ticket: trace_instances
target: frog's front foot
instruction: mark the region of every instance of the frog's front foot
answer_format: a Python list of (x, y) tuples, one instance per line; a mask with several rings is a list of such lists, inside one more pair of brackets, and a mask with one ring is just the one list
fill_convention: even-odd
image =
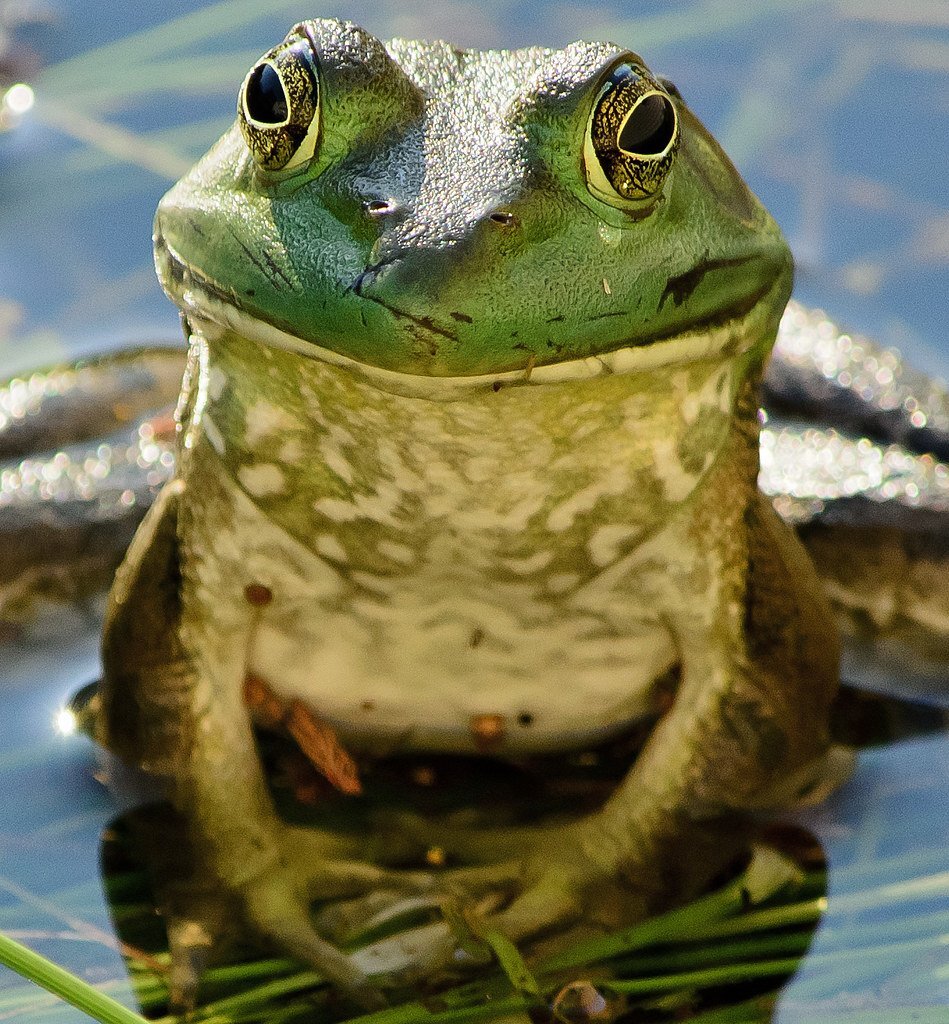
[(267, 944), (291, 954), (314, 969), (365, 1010), (380, 1009), (386, 1002), (363, 968), (321, 933), (310, 912), (315, 901), (357, 898), (381, 891), (404, 895), (432, 891), (434, 879), (423, 872), (393, 872), (351, 857), (354, 852), (344, 840), (311, 830), (284, 826), (280, 832), (279, 858), (239, 881), (223, 877), (210, 858), (193, 849), (180, 819), (171, 814), (158, 818), (139, 822), (138, 837), (145, 840), (144, 858), (152, 873), (159, 904), (166, 922), (171, 962), (169, 977), (170, 1001), (174, 1010), (187, 1011), (195, 1007), (201, 976), (212, 961), (247, 932), (246, 924)]
[(178, 1009), (191, 1009), (195, 1004), (200, 978), (218, 950), (240, 935), (240, 919), (246, 921), (263, 941), (305, 962), (366, 1011), (383, 1008), (386, 999), (354, 960), (321, 934), (311, 918), (311, 896), (318, 891), (323, 896), (374, 890), (378, 885), (390, 890), (399, 885), (403, 893), (423, 887), (413, 876), (397, 876), (362, 863), (322, 863), (317, 870), (304, 873), (287, 864), (278, 865), (234, 888), (230, 895), (208, 905), (198, 900), (178, 915), (166, 907), (167, 928), (172, 962), (170, 981), (172, 1005)]
[(288, 952), (324, 976), (363, 1008), (371, 1010), (381, 1008), (385, 1002), (378, 990), (372, 987), (364, 974), (347, 956), (319, 934), (310, 922), (307, 902), (291, 875), (284, 871), (274, 871), (247, 884), (239, 891), (210, 904), (197, 900), (179, 912), (163, 904), (171, 962), (169, 974), (170, 1005), (173, 1011), (186, 1012), (193, 1010), (196, 1004), (202, 975), (222, 951), (240, 937), (240, 920), (246, 920), (264, 941)]
[(508, 895), (506, 905), (490, 917), (488, 924), (515, 941), (531, 940), (560, 932), (579, 924), (596, 929), (621, 927), (643, 917), (647, 911), (647, 903), (637, 885), (629, 885), (602, 839), (591, 834), (585, 822), (564, 826), (555, 833), (542, 834), (533, 848), (520, 858), (451, 873), (447, 880), (471, 894), (472, 898), (494, 893)]
[(257, 933), (311, 966), (368, 1010), (385, 1005), (385, 1000), (360, 966), (322, 935), (314, 924), (311, 910), (312, 902), (350, 897), (387, 890), (408, 894), (431, 891), (435, 880), (427, 873), (390, 871), (358, 859), (340, 859), (336, 841), (313, 830), (286, 827), (283, 833), (281, 862), (240, 885), (238, 890), (244, 914)]
[[(496, 930), (524, 947), (526, 953), (553, 951), (572, 940), (635, 922), (647, 913), (647, 905), (638, 886), (631, 883), (604, 850), (602, 840), (582, 823), (537, 828), (534, 842), (524, 850), (528, 828), (513, 829), (510, 836), (493, 829), (483, 835), (488, 850), (520, 847), (522, 852), (502, 860), (444, 871), (438, 877), (438, 891), (425, 897), (432, 908), (440, 904), (446, 919), (395, 935), (355, 955), (374, 974), (386, 962), (389, 979), (404, 984), (420, 982), (446, 971), (481, 966), (491, 955), (486, 944), (484, 958), (473, 955), (469, 940)], [(328, 933), (345, 942), (361, 932), (380, 912), (381, 892), (332, 905), (320, 918)], [(388, 911), (391, 916), (412, 903), (392, 894)], [(477, 852), (477, 833), (471, 832), (465, 845), (469, 854)]]
[[(372, 987), (366, 975), (348, 956), (319, 934), (311, 921), (305, 883), (289, 868), (279, 867), (246, 883), (241, 887), (240, 895), (244, 913), (256, 932), (316, 970), (366, 1010), (379, 1009), (386, 1004), (380, 992)], [(333, 871), (338, 876), (344, 872), (343, 865), (335, 865)]]

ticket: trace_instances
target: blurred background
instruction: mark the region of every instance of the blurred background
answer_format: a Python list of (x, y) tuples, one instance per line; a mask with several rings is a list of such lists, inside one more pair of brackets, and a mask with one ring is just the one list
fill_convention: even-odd
[[(949, 206), (949, 2), (872, 0), (660, 0), (528, 3), (511, 0), (391, 0), (167, 2), (117, 5), (111, 0), (0, 0), (0, 376), (81, 354), (178, 337), (178, 316), (155, 282), (151, 259), (151, 219), (159, 197), (231, 122), (239, 84), (248, 68), (300, 18), (333, 15), (354, 20), (379, 36), (445, 37), (465, 47), (559, 46), (577, 38), (610, 38), (641, 53), (654, 71), (671, 78), (781, 224), (796, 255), (798, 299), (829, 311), (841, 323), (899, 348), (929, 373), (948, 375)], [(802, 997), (836, 1011), (880, 999), (886, 1023), (923, 1019), (897, 1008), (949, 1006), (949, 740), (939, 735), (879, 747), (864, 754), (854, 780), (804, 823), (818, 833), (830, 859), (830, 914), (775, 1016), (798, 1021)], [(98, 869), (100, 841), (115, 809), (93, 777), (92, 750), (57, 714), (65, 699), (98, 673), (96, 614), (81, 612), (73, 619), (44, 622), (29, 635), (5, 646), (0, 678), (0, 924), (133, 1003), (112, 934)], [(858, 955), (856, 975), (827, 975), (826, 958), (841, 955), (840, 922), (848, 920), (848, 889), (872, 872), (879, 883), (899, 887), (925, 854), (931, 881), (912, 906), (944, 916), (941, 930), (915, 950), (895, 949), (873, 962)], [(0, 1020), (19, 1017), (24, 996), (15, 979), (0, 968)], [(83, 1019), (79, 1013), (50, 1008), (57, 1020)]]

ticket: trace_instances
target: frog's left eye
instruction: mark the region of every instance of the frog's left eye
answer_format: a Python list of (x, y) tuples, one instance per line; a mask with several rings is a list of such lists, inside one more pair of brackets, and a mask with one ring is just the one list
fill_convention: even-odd
[(588, 189), (598, 198), (615, 206), (634, 208), (658, 194), (671, 167), (679, 139), (679, 126), (675, 107), (668, 93), (644, 68), (629, 61), (614, 66), (604, 83), (594, 104), (587, 127), (584, 151), (584, 163)]
[(243, 81), (238, 103), (238, 121), (245, 141), (257, 165), (267, 171), (292, 171), (300, 168), (310, 161), (316, 153), (319, 141), (321, 117), (319, 79), (312, 49), (306, 38), (287, 41), (259, 61)]

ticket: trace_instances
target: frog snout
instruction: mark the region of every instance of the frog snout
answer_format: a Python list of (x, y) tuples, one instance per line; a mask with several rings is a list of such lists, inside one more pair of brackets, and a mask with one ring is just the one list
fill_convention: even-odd
[(359, 296), (376, 301), (396, 301), (397, 297), (412, 295), (421, 300), (437, 304), (447, 290), (453, 290), (459, 279), (477, 275), (479, 267), (494, 266), (498, 256), (495, 250), (499, 246), (509, 251), (517, 236), (522, 220), (505, 205), (487, 205), (476, 212), (468, 210), (445, 213), (438, 222), (394, 198), (372, 198), (363, 202), (363, 210), (382, 230), (369, 254), (370, 263), (352, 280), (348, 290)]
[(386, 240), (380, 239), (369, 254), (368, 265), (353, 278), (347, 290), (362, 298), (383, 304), (413, 301), (425, 304), (436, 301), (442, 287), (439, 283), (451, 278), (459, 246), (457, 242), (446, 240), (440, 245), (418, 245), (386, 244)]

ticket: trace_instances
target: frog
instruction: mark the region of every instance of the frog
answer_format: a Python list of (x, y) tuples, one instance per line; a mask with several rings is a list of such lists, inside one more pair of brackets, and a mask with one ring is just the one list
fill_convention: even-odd
[[(159, 281), (180, 311), (190, 351), (177, 412), (177, 469), (140, 526), (111, 590), (103, 635), (100, 738), (113, 755), (161, 779), (199, 864), (204, 896), (168, 919), (178, 990), (192, 990), (223, 917), (234, 918), (372, 1006), (379, 986), (314, 921), (312, 902), (452, 886), (483, 907), (488, 926), (517, 944), (566, 931), (580, 919), (598, 929), (636, 920), (698, 893), (733, 853), (731, 838), (747, 818), (809, 798), (834, 774), (827, 718), (839, 678), (837, 629), (810, 561), (758, 488), (758, 384), (793, 282), (792, 256), (779, 228), (677, 90), (625, 46), (579, 41), (562, 49), (464, 50), (444, 41), (381, 40), (348, 21), (304, 20), (251, 68), (239, 90), (237, 122), (159, 202), (153, 241)], [(533, 829), (455, 830), (473, 863), (445, 873), (376, 864), (355, 845), (288, 823), (277, 813), (254, 738), (254, 717), (268, 701), (321, 733), (355, 794), (359, 762), (390, 753), (428, 751), (512, 760), (539, 754), (565, 757), (650, 721), (647, 739), (601, 805)], [(455, 948), (447, 935), (419, 954), (419, 972), (434, 971)], [(248, 680), (266, 697), (249, 701)]]

